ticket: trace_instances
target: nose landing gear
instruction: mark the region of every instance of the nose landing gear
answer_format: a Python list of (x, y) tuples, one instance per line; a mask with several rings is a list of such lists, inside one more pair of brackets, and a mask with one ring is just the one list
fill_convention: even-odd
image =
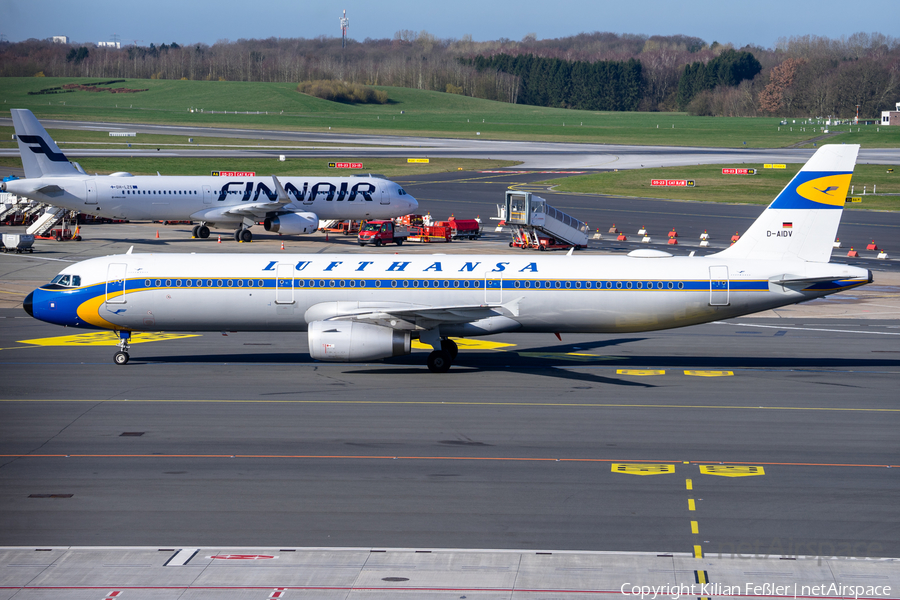
[(118, 342), (119, 351), (114, 356), (114, 362), (118, 365), (126, 365), (129, 361), (130, 357), (127, 351), (129, 348), (129, 342), (131, 335), (131, 331), (119, 331), (119, 344)]

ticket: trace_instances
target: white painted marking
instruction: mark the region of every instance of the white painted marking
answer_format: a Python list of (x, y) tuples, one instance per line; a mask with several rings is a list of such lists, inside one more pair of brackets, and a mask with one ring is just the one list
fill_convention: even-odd
[(195, 556), (199, 550), (198, 548), (179, 549), (163, 566), (183, 566)]
[(815, 328), (793, 327), (780, 326), (764, 325), (738, 323), (732, 323), (717, 321), (711, 323), (714, 324), (748, 327), (765, 328), (784, 330), (816, 331), (821, 332), (855, 333), (862, 334), (891, 335), (900, 335), (900, 333), (889, 332), (867, 331), (833, 329)]
[(30, 253), (25, 254), (5, 253), (4, 256), (15, 256), (24, 258), (24, 257), (36, 259), (41, 260), (54, 261), (72, 263), (81, 262), (81, 260), (70, 260), (54, 258), (35, 256)]

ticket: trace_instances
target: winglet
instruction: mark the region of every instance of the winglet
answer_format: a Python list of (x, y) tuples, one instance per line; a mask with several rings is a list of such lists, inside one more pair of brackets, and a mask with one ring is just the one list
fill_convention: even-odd
[(287, 194), (284, 188), (280, 182), (274, 174), (272, 176), (277, 195), (278, 201), (281, 204), (287, 204), (291, 203), (290, 197)]

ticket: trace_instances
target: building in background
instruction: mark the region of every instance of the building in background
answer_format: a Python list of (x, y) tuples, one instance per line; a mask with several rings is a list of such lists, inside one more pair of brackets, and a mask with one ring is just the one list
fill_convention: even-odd
[(900, 102), (897, 102), (895, 106), (895, 110), (891, 111), (882, 111), (881, 116), (881, 120), (880, 124), (885, 125), (900, 125)]

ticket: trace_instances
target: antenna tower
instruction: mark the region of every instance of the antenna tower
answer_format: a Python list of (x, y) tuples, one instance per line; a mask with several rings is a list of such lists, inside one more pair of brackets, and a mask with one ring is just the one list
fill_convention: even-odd
[(346, 16), (346, 9), (344, 9), (342, 19), (341, 17), (340, 22), (342, 33), (342, 48), (346, 47), (346, 40), (347, 32), (349, 25), (349, 20)]

